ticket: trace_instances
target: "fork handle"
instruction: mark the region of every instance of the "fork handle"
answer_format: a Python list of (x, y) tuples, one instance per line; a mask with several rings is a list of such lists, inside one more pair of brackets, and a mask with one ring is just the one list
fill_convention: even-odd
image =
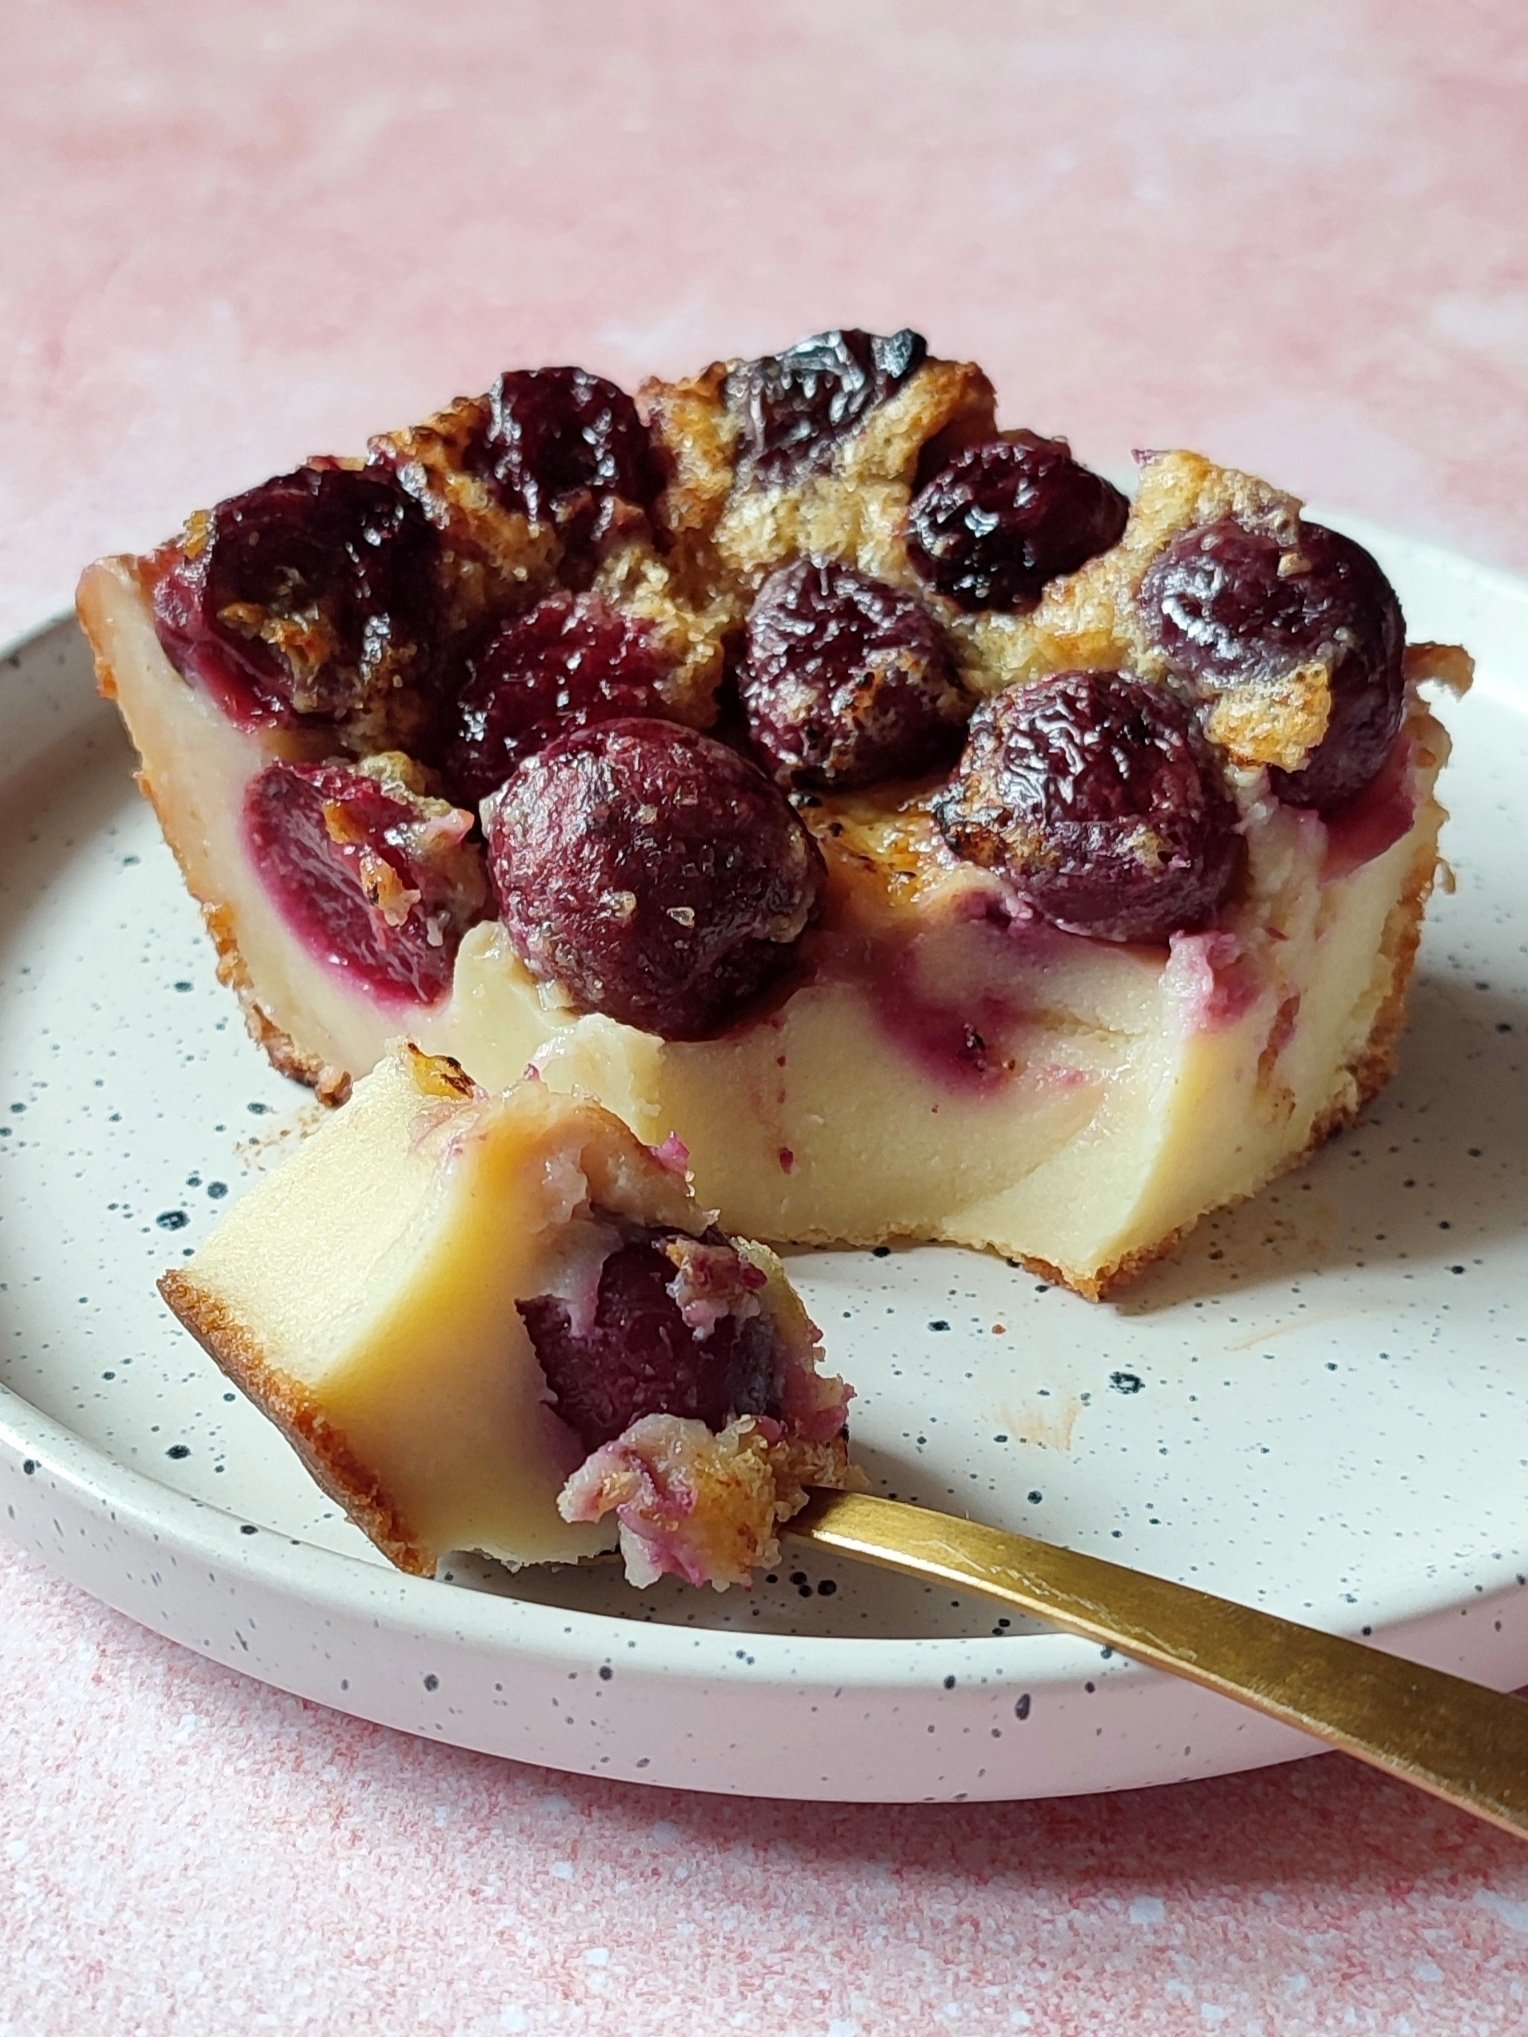
[(1422, 1666), (1374, 1648), (1096, 1557), (873, 1495), (818, 1491), (784, 1532), (881, 1566), (983, 1593), (1048, 1624), (1119, 1650), (1132, 1659), (1172, 1672), (1322, 1739), (1368, 1764), (1519, 1836), (1528, 1837), (1528, 1703), (1450, 1674)]

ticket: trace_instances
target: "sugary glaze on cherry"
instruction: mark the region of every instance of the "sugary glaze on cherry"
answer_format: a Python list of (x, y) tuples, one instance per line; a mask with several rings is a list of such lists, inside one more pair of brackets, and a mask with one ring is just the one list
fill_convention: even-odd
[(822, 854), (778, 788), (739, 753), (692, 729), (662, 720), (617, 720), (573, 730), (521, 765), (486, 812), (489, 859), (503, 923), (532, 973), (571, 992), (576, 1004), (672, 1039), (704, 1037), (721, 1029), (747, 1001), (787, 968), (818, 907), (824, 881)]
[(429, 681), (438, 625), (431, 533), (420, 509), (387, 474), (316, 462), (226, 500), (193, 522), (179, 544), (167, 549), (152, 593), (156, 628), (171, 663), (205, 690), (229, 719), (244, 727), (344, 720), (403, 688), (423, 688)]
[(574, 366), (503, 373), (488, 394), (488, 421), (477, 454), (502, 506), (523, 513), (530, 522), (555, 525), (566, 549), (580, 557), (634, 512), (644, 516), (660, 486), (660, 477), (648, 438), (631, 397), (614, 383)]
[[(484, 844), (470, 809), (485, 801), (486, 849), (510, 943), (576, 1009), (608, 1013), (673, 1038), (710, 1036), (765, 1009), (797, 982), (825, 876), (788, 799), (879, 786), (946, 766), (970, 709), (971, 626), (1024, 617), (1049, 588), (1112, 552), (1126, 526), (1126, 500), (1076, 460), (1063, 439), (948, 428), (948, 407), (908, 449), (920, 391), (938, 364), (918, 334), (827, 331), (773, 355), (712, 370), (712, 407), (696, 429), (737, 513), (804, 534), (783, 564), (742, 579), (689, 530), (669, 524), (685, 465), (662, 404), (572, 367), (506, 373), (460, 406), (454, 515), (476, 490), (524, 536), (524, 558), (496, 553), (466, 605), (450, 517), (402, 486), (391, 464), (320, 460), (219, 504), (160, 554), (152, 567), (155, 625), (170, 660), (219, 710), (243, 729), (304, 727), (333, 741), (325, 765), (269, 767), (245, 810), (256, 868), (307, 946), (384, 997), (428, 1004), (448, 991), (460, 931), (485, 909)], [(1333, 824), (1332, 865), (1401, 826), (1401, 805), (1381, 813), (1403, 704), (1402, 620), (1393, 592), (1367, 552), (1317, 524), (1257, 528), (1234, 516), (1175, 533), (1146, 565), (1136, 605), (1167, 666), (1149, 685), (1138, 673), (1059, 675), (999, 693), (978, 709), (964, 756), (935, 805), (948, 845), (991, 873), (1013, 908), (1091, 938), (1161, 943), (1213, 929), (1240, 882), (1236, 807), (1202, 722), (1229, 687), (1274, 698), (1294, 666), (1317, 663), (1329, 678), (1330, 720), (1300, 770), (1269, 771), (1272, 792)], [(902, 981), (865, 984), (919, 1061), (954, 1070), (953, 1080), (1006, 1080), (1019, 1013), (909, 995)], [(667, 720), (674, 667), (710, 632), (733, 661), (734, 717), (711, 738)], [(843, 557), (801, 506), (869, 458), (876, 476), (859, 508), (843, 512)], [(886, 419), (899, 480), (865, 452)], [(409, 751), (407, 782), (371, 768), (378, 752)], [(410, 802), (444, 796), (428, 828)], [(876, 571), (867, 570), (864, 533), (874, 531)]]
[(1127, 522), (1129, 502), (1111, 483), (1079, 465), (1066, 442), (1019, 431), (963, 449), (923, 487), (908, 510), (908, 554), (914, 570), (933, 588), (968, 611), (1033, 609), (1048, 581), (1072, 572), (1119, 541)]
[(864, 785), (912, 771), (941, 756), (954, 754), (974, 703), (960, 681), (951, 647), (930, 610), (917, 597), (834, 562), (804, 559), (776, 571), (763, 584), (748, 617), (738, 691), (750, 741), (781, 784), (811, 787)]
[(1189, 708), (1172, 693), (1112, 672), (1063, 673), (989, 698), (975, 715), (959, 770), (932, 810), (954, 852), (1000, 874), (1030, 908), (1065, 930), (1113, 941), (1158, 943), (1209, 924), (1228, 893), (1239, 861), (1238, 812), (1213, 752)]
[(835, 449), (878, 406), (897, 393), (928, 357), (924, 338), (908, 328), (886, 337), (848, 328), (819, 333), (778, 354), (735, 364), (727, 379), (727, 399), (740, 418), (740, 462), (752, 484), (776, 484), (830, 463)]
[(443, 690), (437, 730), (429, 752), (454, 800), (473, 807), (503, 786), (518, 765), (560, 735), (601, 720), (668, 715), (661, 684), (669, 668), (650, 626), (595, 595), (557, 594), (504, 623), (463, 654), (454, 682)]

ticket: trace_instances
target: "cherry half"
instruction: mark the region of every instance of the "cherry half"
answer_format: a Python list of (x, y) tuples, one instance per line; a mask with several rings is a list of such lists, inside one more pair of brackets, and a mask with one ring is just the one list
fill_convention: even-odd
[(485, 912), (489, 898), (480, 847), (468, 840), (473, 816), (416, 794), (406, 784), (339, 763), (309, 764), (274, 762), (253, 779), (244, 802), (244, 832), (251, 858), (269, 891), (309, 950), (337, 970), (353, 975), (379, 996), (398, 1002), (430, 1004), (448, 989), (461, 934)]
[[(718, 1432), (739, 1415), (780, 1415), (783, 1356), (772, 1319), (766, 1313), (723, 1313), (704, 1336), (687, 1323), (674, 1292), (677, 1267), (665, 1246), (690, 1243), (670, 1233), (654, 1232), (619, 1246), (603, 1263), (592, 1321), (578, 1333), (572, 1329), (568, 1304), (551, 1295), (516, 1302), (560, 1414), (591, 1452), (649, 1414), (663, 1413), (699, 1420)], [(732, 1250), (721, 1243), (706, 1250)]]

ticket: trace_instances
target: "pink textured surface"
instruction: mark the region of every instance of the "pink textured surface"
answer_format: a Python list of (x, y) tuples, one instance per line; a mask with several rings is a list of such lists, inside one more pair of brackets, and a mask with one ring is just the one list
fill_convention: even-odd
[(24, 2037), (273, 2030), (323, 2037), (398, 2031), (563, 2037), (765, 2029), (782, 2037), (879, 2037), (888, 2032), (1033, 2031), (1037, 2037), (1169, 2037), (1221, 2027), (1231, 2037), (1322, 2037), (1339, 2030), (1391, 2037), (1513, 2036), (1528, 2025), (1528, 1874), (1513, 1843), (1338, 1758), (1165, 1791), (1007, 1806), (801, 1808), (653, 1791), (550, 1774), (394, 1734), (263, 1688), (144, 1634), (19, 1557), (0, 1553), (7, 1627), (2, 1858), (12, 1885), (0, 1910), (0, 2028)]
[[(217, 8), (56, 0), (10, 11), (0, 111), (12, 200), (0, 225), (0, 375), (6, 390), (0, 638), (61, 607), (86, 556), (160, 537), (185, 510), (314, 450), (342, 449), (511, 363), (572, 358), (626, 378), (783, 341), (825, 322), (922, 325), (941, 350), (984, 360), (1014, 422), (1068, 431), (1088, 457), (1119, 462), (1133, 444), (1194, 443), (1309, 494), (1528, 568), (1528, 252), (1522, 226), (1528, 48), (1514, 4), (1213, 6), (866, 0), (729, 10), (701, 0), (419, 7), (366, 0), (290, 0)], [(684, 1799), (540, 1774), (393, 1735), (282, 1697), (169, 1648), (8, 1553), (0, 1557), (4, 1788), (0, 1808), (0, 2032), (421, 2029), (468, 2033), (740, 2028), (836, 2037), (943, 2027), (1071, 2033), (1516, 2032), (1528, 2026), (1528, 1864), (1514, 1845), (1336, 1760), (1152, 1795), (996, 1808), (817, 1810)]]

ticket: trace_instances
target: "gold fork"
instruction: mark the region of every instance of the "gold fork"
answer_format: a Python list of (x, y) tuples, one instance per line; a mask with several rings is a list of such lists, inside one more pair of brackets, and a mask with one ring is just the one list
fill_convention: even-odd
[(784, 1532), (884, 1567), (982, 1593), (1049, 1624), (1117, 1649), (1131, 1659), (1170, 1671), (1318, 1737), (1373, 1766), (1510, 1832), (1528, 1838), (1528, 1703), (1365, 1645), (1098, 1558), (902, 1502), (863, 1494), (818, 1491)]

